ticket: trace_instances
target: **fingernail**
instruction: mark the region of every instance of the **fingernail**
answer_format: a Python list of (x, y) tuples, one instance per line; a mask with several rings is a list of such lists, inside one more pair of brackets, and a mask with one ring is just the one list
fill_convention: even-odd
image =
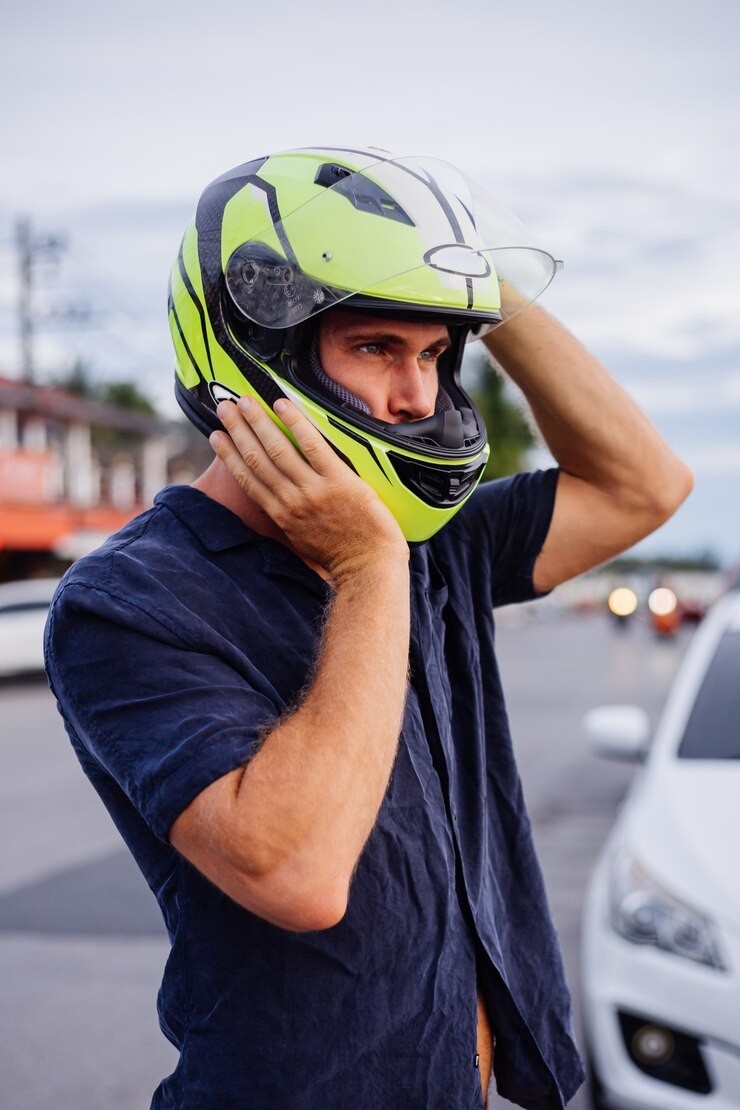
[(240, 397), (237, 403), (238, 407), (243, 412), (248, 410), (252, 403), (252, 399), (248, 396), (244, 395), (245, 396)]
[(274, 411), (278, 413), (283, 413), (288, 407), (286, 398), (279, 398), (274, 404)]

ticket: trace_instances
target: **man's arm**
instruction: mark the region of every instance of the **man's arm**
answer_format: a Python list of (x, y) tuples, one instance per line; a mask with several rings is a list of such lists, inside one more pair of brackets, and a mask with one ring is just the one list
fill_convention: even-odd
[(561, 469), (551, 526), (534, 568), (534, 585), (542, 593), (627, 549), (668, 519), (692, 489), (692, 473), (668, 446), (642, 412), (600, 364), (573, 336), (538, 306), (529, 306), (483, 340), (495, 359), (522, 390), (546, 442)]
[(296, 552), (322, 569), (335, 587), (318, 662), (309, 688), (299, 705), (266, 736), (259, 751), (246, 767), (228, 774), (203, 791), (172, 825), (170, 842), (213, 882), (243, 906), (276, 925), (295, 930), (327, 929), (344, 915), (352, 873), (381, 805), (395, 756), (405, 700), (409, 635), (408, 547), (397, 524), (372, 490), (352, 473), (292, 403), (280, 414), (301, 447), (302, 456), (256, 402), (246, 406), (243, 399), (238, 408), (229, 404), (218, 411), (230, 435), (218, 433), (211, 439), (219, 458), (242, 487), (286, 534)]

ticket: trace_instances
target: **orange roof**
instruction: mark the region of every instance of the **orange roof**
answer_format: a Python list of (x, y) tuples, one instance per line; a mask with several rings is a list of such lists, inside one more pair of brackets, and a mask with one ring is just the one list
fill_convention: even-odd
[(83, 532), (110, 534), (116, 531), (142, 510), (145, 506), (136, 506), (126, 510), (105, 506), (81, 508), (68, 504), (44, 505), (29, 505), (0, 501), (0, 550), (23, 550), (52, 551), (64, 537)]

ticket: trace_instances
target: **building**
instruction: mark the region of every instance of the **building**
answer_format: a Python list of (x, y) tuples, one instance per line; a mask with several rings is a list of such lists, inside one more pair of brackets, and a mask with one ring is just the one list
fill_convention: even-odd
[(171, 481), (190, 481), (211, 455), (206, 441), (183, 423), (167, 422), (139, 411), (104, 404), (51, 385), (38, 385), (0, 377), (0, 581), (60, 572), (76, 558), (98, 546), (102, 540), (152, 503), (155, 492)]

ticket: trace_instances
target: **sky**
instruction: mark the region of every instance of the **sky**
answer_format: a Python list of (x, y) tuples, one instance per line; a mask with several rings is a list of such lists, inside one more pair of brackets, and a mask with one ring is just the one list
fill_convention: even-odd
[(740, 303), (740, 5), (734, 0), (706, 0), (700, 7), (682, 0), (519, 0), (374, 0), (373, 5), (285, 0), (279, 3), (130, 0), (112, 10), (89, 0), (28, 0), (22, 5), (1, 0), (0, 89), (5, 110), (0, 115), (0, 375), (19, 373), (16, 220), (28, 217), (36, 243), (63, 237), (64, 248), (36, 255), (34, 301), (39, 320), (35, 350), (38, 380), (51, 380), (83, 357), (100, 379), (134, 378), (166, 414), (172, 414), (172, 358), (165, 306), (168, 271), (203, 186), (229, 167), (274, 150), (306, 145), (376, 145), (402, 155), (425, 154), (450, 160), (479, 181), (526, 223), (537, 242), (566, 263), (541, 302), (589, 347), (639, 403), (695, 472), (696, 490), (674, 519), (640, 546), (640, 554), (713, 552), (726, 562), (740, 561)]

